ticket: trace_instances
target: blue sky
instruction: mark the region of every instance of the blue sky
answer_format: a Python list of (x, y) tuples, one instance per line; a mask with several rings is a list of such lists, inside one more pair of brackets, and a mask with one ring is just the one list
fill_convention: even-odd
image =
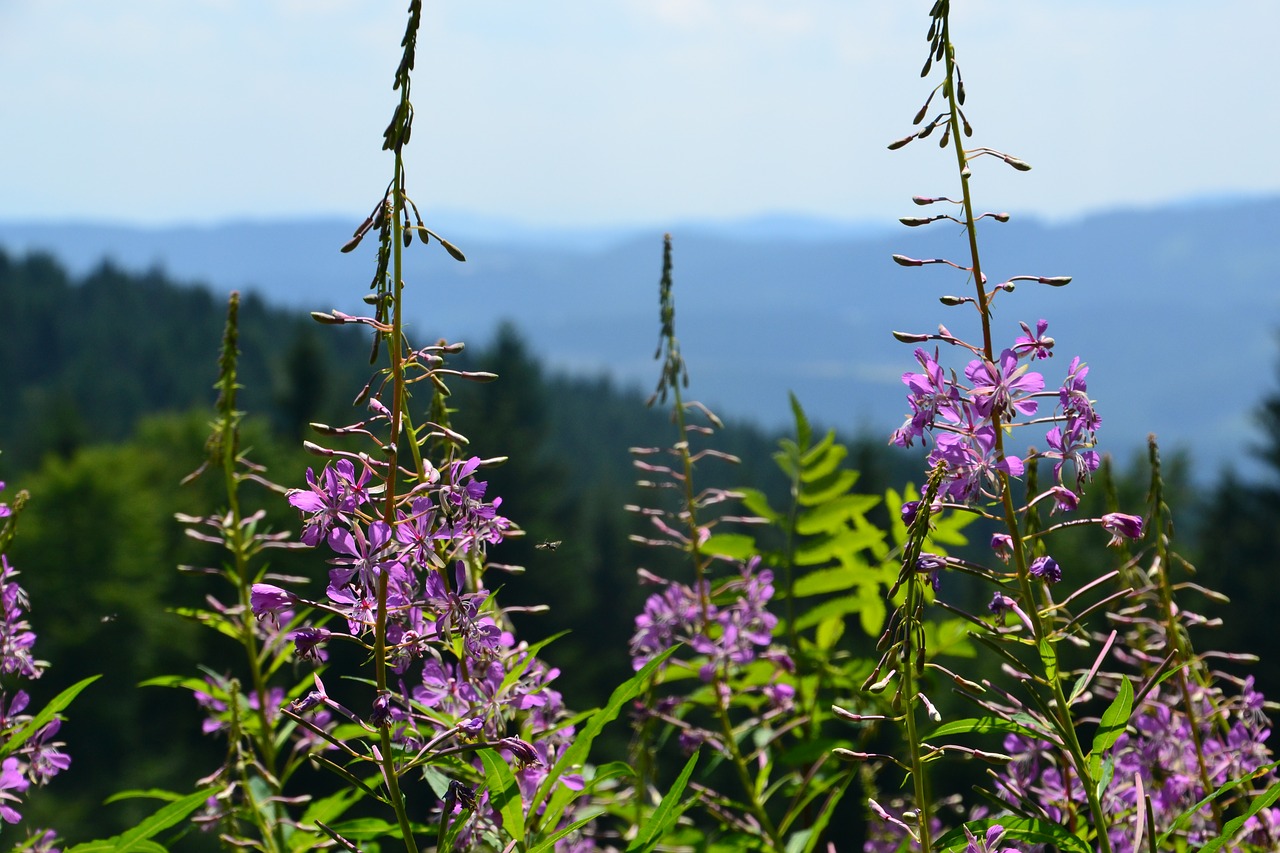
[[(923, 143), (892, 154), (885, 143), (903, 134), (931, 84), (919, 80), (930, 0), (427, 0), (414, 90), (417, 121), (409, 159), (411, 191), (428, 211), (467, 211), (552, 226), (656, 224), (700, 218), (726, 219), (782, 211), (845, 219), (890, 220), (909, 211), (911, 194), (944, 194), (955, 182), (938, 150)], [(363, 217), (387, 182), (390, 165), (379, 138), (395, 99), (390, 89), (406, 3), (377, 0), (2, 0), (0, 9), (0, 119), (5, 165), (0, 171), (0, 220), (80, 219), (151, 224), (332, 215)], [(1280, 191), (1280, 158), (1273, 155), (1280, 123), (1268, 90), (1280, 5), (1272, 0), (1055, 0), (967, 0), (957, 3), (953, 26), (977, 144), (1006, 149), (1036, 166), (1026, 176), (985, 162), (977, 185), (982, 206), (1059, 217), (1116, 206), (1146, 206), (1185, 198)]]

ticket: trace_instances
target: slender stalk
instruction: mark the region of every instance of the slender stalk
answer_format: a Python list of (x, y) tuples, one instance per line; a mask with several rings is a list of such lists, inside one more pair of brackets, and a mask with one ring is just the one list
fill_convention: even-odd
[[(1085, 753), (1081, 747), (1062, 684), (1056, 644), (1046, 630), (1030, 578), (1026, 551), (1011, 493), (1011, 477), (1002, 471), (999, 476), (1004, 520), (1013, 544), (1013, 556), (1019, 586), (1032, 627), (1033, 640), (1042, 654), (1047, 651), (1048, 659), (1044, 663), (1058, 718), (1058, 725), (1084, 787), (1101, 853), (1112, 853), (1108, 833), (1109, 817), (1102, 808), (1094, 782), (1090, 775)], [(989, 362), (994, 361), (989, 302), (978, 249), (976, 220), (970, 185), (971, 172), (963, 142), (964, 137), (956, 81), (955, 53), (949, 30), (949, 9), (944, 1), (941, 17), (941, 37), (944, 50), (945, 72), (943, 91), (948, 103), (948, 124), (961, 182), (965, 230), (969, 245), (972, 275), (982, 327), (984, 357)], [(992, 420), (997, 458), (1005, 458), (1003, 427), (998, 413), (993, 413)]]

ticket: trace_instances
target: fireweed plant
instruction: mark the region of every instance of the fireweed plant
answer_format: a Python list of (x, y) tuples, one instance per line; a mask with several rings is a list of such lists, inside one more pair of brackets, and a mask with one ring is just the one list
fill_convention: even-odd
[(655, 506), (627, 506), (651, 525), (651, 531), (631, 538), (646, 545), (675, 548), (686, 556), (692, 573), (685, 583), (640, 569), (640, 581), (660, 587), (646, 602), (630, 644), (634, 669), (641, 670), (659, 654), (684, 647), (652, 676), (644, 701), (637, 704), (635, 758), (640, 777), (636, 790), (637, 815), (658, 798), (645, 790), (657, 780), (653, 746), (675, 731), (680, 748), (691, 756), (681, 780), (687, 779), (703, 745), (713, 757), (713, 765), (727, 761), (739, 785), (734, 797), (696, 781), (695, 788), (703, 805), (737, 838), (757, 841), (763, 849), (783, 849), (785, 828), (767, 809), (767, 756), (770, 745), (791, 715), (795, 691), (790, 674), (795, 669), (788, 653), (772, 643), (777, 617), (766, 608), (774, 593), (773, 576), (757, 555), (746, 561), (729, 561), (707, 545), (718, 524), (751, 520), (724, 515), (723, 505), (739, 495), (717, 488), (700, 489), (695, 482), (695, 466), (711, 459), (738, 460), (704, 444), (722, 423), (705, 405), (683, 399), (689, 376), (675, 332), (671, 237), (664, 237), (660, 298), (661, 331), (655, 358), (662, 361), (659, 381), (649, 404), (670, 398), (677, 441), (669, 448), (632, 448), (633, 463), (641, 474), (640, 488), (674, 495), (673, 501), (654, 500)]
[[(1003, 331), (994, 323), (993, 306), (1023, 281), (1062, 287), (1070, 278), (1018, 275), (991, 286), (979, 257), (979, 220), (1007, 221), (1008, 214), (974, 213), (973, 162), (986, 155), (1024, 172), (1029, 165), (990, 147), (964, 147), (973, 130), (963, 111), (965, 92), (951, 38), (949, 2), (938, 0), (930, 10), (929, 51), (921, 76), (939, 67), (941, 79), (913, 120), (920, 129), (888, 146), (894, 150), (938, 132), (940, 147), (954, 151), (960, 186), (958, 198), (916, 196), (917, 206), (946, 206), (945, 213), (901, 219), (910, 228), (942, 220), (962, 225), (969, 255), (963, 262), (893, 256), (903, 267), (942, 265), (966, 273), (975, 295), (941, 297), (943, 305), (975, 309), (980, 330), (974, 343), (940, 325), (936, 333), (894, 333), (900, 341), (919, 345), (913, 354), (920, 370), (904, 374), (910, 412), (891, 440), (904, 448), (923, 440), (929, 447), (927, 485), (921, 498), (901, 507), (910, 532), (894, 591), (906, 592), (881, 639), (882, 656), (863, 687), (888, 692), (907, 752), (891, 762), (905, 769), (912, 799), (885, 806), (871, 799), (872, 827), (865, 851), (932, 850), (1005, 851), (1050, 847), (1063, 851), (1276, 850), (1279, 813), (1270, 807), (1277, 795), (1263, 700), (1248, 680), (1230, 687), (1192, 651), (1186, 628), (1205, 621), (1174, 603), (1168, 520), (1153, 441), (1153, 484), (1147, 534), (1151, 546), (1116, 570), (1084, 576), (1085, 566), (1060, 566), (1052, 554), (1053, 533), (1080, 525), (1100, 525), (1123, 550), (1143, 536), (1143, 518), (1113, 510), (1097, 518), (1072, 519), (1082, 488), (1100, 466), (1094, 440), (1102, 420), (1087, 393), (1088, 366), (1075, 356), (1059, 386), (1051, 389), (1037, 368), (1056, 353), (1044, 318)], [(950, 686), (972, 701), (982, 716), (943, 722), (926, 692), (936, 682), (926, 654), (925, 608), (952, 569), (976, 576), (992, 586), (988, 613), (979, 617), (935, 601), (970, 620), (974, 638), (996, 656), (1009, 682), (951, 676)], [(946, 833), (929, 785), (928, 765), (950, 752), (992, 763), (985, 799), (963, 826)], [(991, 538), (992, 566), (941, 557), (923, 548), (934, 524), (949, 513), (971, 513), (1001, 527)], [(944, 737), (994, 732), (1004, 736), (999, 751), (945, 743)], [(1019, 455), (1009, 450), (1016, 428), (1043, 437), (1045, 447)], [(1067, 672), (1063, 644), (1085, 651), (1093, 663), (1080, 672)], [(1037, 465), (1051, 463), (1053, 482), (1041, 491)], [(959, 368), (944, 366), (944, 354), (958, 356)], [(1099, 614), (1110, 630), (1094, 628)], [(936, 95), (942, 106), (929, 114)]]
[[(632, 448), (641, 488), (654, 496), (648, 505), (627, 508), (644, 519), (645, 533), (631, 536), (641, 544), (677, 551), (687, 574), (669, 578), (641, 568), (640, 583), (657, 587), (636, 619), (631, 651), (636, 670), (660, 652), (679, 649), (654, 676), (636, 711), (635, 765), (643, 783), (660, 786), (662, 747), (672, 741), (690, 757), (680, 780), (686, 779), (701, 752), (703, 765), (691, 783), (704, 818), (679, 828), (667, 841), (706, 849), (809, 850), (836, 836), (829, 824), (856, 772), (832, 748), (849, 742), (832, 706), (834, 699), (857, 707), (859, 720), (883, 720), (889, 709), (881, 697), (871, 693), (850, 701), (874, 662), (851, 656), (840, 642), (851, 616), (871, 639), (881, 631), (886, 613), (884, 594), (898, 573), (891, 559), (907, 542), (905, 526), (895, 521), (887, 533), (867, 518), (882, 499), (852, 491), (859, 475), (841, 466), (848, 453), (831, 432), (817, 441), (798, 401), (792, 399), (797, 438), (784, 440), (774, 458), (790, 485), (790, 506), (776, 511), (761, 491), (704, 488), (706, 465), (739, 461), (710, 446), (721, 421), (702, 404), (684, 399), (689, 374), (676, 336), (671, 239), (664, 240), (660, 296), (659, 382), (649, 404), (670, 400), (676, 442), (668, 448)], [(960, 618), (935, 627), (935, 647), (954, 653), (966, 650)], [(936, 548), (966, 542), (960, 530), (970, 519), (957, 515), (935, 529)], [(642, 814), (658, 793), (637, 788), (636, 814)], [(883, 501), (897, 509), (904, 499), (891, 490)], [(739, 501), (746, 511), (729, 509)]]
[[(329, 553), (328, 584), (323, 598), (307, 598), (275, 583), (254, 583), (249, 604), (256, 618), (286, 625), (299, 657), (320, 662), (334, 643), (354, 644), (372, 672), (370, 676), (328, 684), (316, 673), (313, 690), (279, 709), (307, 741), (327, 746), (327, 755), (311, 755), (349, 785), (347, 796), (368, 796), (387, 806), (394, 819), (316, 825), (330, 841), (352, 850), (360, 840), (397, 839), (411, 852), (423, 843), (437, 850), (591, 850), (591, 823), (601, 808), (590, 803), (593, 792), (630, 773), (624, 764), (592, 769), (585, 761), (594, 736), (632, 699), (666, 655), (660, 655), (615, 691), (605, 708), (571, 717), (553, 683), (559, 672), (537, 656), (541, 646), (518, 642), (488, 583), (491, 570), (519, 570), (490, 562), (489, 549), (522, 532), (501, 513), (502, 498), (489, 493), (482, 472), (502, 459), (482, 460), (466, 453), (467, 439), (449, 426), (448, 380), (490, 381), (496, 376), (447, 368), (446, 359), (462, 350), (461, 343), (411, 347), (403, 332), (403, 251), (417, 238), (424, 246), (433, 239), (458, 261), (466, 260), (459, 250), (427, 228), (407, 192), (403, 149), (410, 139), (414, 110), (409, 96), (422, 4), (412, 2), (394, 86), (401, 96), (384, 134), (384, 148), (394, 154), (393, 178), (343, 251), (350, 251), (370, 232), (378, 233), (377, 268), (366, 301), (373, 313), (316, 312), (312, 317), (324, 324), (356, 324), (373, 332), (373, 359), (385, 352), (386, 362), (356, 397), (368, 415), (347, 426), (312, 425), (334, 445), (306, 444), (326, 464), (286, 497), (304, 518), (301, 542)], [(425, 802), (410, 802), (401, 780), (425, 780), (434, 795)], [(659, 835), (669, 808), (639, 829), (644, 837)], [(305, 607), (321, 619), (295, 621)]]
[[(0, 619), (0, 822), (0, 836), (11, 836), (13, 831), (3, 827), (22, 822), (23, 799), (31, 789), (48, 784), (52, 778), (69, 767), (72, 759), (60, 750), (65, 745), (56, 739), (63, 719), (60, 713), (94, 678), (86, 679), (66, 689), (39, 711), (30, 708), (31, 696), (18, 684), (40, 678), (49, 663), (34, 658), (34, 645), (37, 637), (26, 616), (30, 606), (27, 594), (16, 578), (19, 573), (7, 558), (8, 548), (17, 532), (17, 521), (29, 499), (27, 491), (18, 491), (12, 504), (0, 500)], [(53, 851), (57, 840), (54, 830), (26, 829), (26, 840), (12, 844), (14, 850)], [(0, 493), (5, 489), (5, 483), (0, 482)]]

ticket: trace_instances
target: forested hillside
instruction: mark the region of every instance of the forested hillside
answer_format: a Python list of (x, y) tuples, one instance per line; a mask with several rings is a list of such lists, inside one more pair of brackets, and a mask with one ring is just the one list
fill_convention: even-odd
[[(217, 761), (200, 737), (198, 711), (185, 692), (133, 686), (163, 673), (189, 671), (196, 660), (216, 667), (223, 651), (171, 610), (198, 605), (206, 591), (199, 575), (181, 574), (176, 567), (209, 559), (173, 522), (171, 511), (206, 512), (217, 508), (211, 484), (177, 485), (202, 459), (224, 306), (205, 289), (172, 283), (159, 274), (131, 275), (106, 265), (75, 281), (49, 256), (0, 256), (0, 479), (17, 480), (35, 496), (12, 552), (31, 594), (44, 655), (60, 663), (38, 687), (46, 696), (86, 675), (105, 674), (94, 695), (94, 707), (110, 709), (110, 723), (85, 732), (72, 720), (63, 731), (79, 762), (119, 769), (115, 775), (72, 773), (42, 807), (75, 812), (91, 827), (91, 805), (124, 783), (186, 785), (191, 770)], [(673, 436), (667, 414), (645, 408), (643, 393), (609, 381), (547, 375), (514, 327), (503, 326), (485, 349), (464, 352), (458, 366), (498, 373), (497, 383), (455, 385), (457, 424), (479, 456), (512, 456), (488, 478), (506, 513), (528, 532), (503, 546), (500, 560), (529, 569), (506, 580), (503, 597), (511, 604), (551, 604), (550, 612), (522, 617), (520, 631), (533, 640), (570, 630), (575, 640), (551, 645), (545, 656), (561, 668), (564, 690), (594, 703), (630, 669), (626, 647), (645, 594), (636, 584), (637, 567), (659, 568), (662, 555), (627, 542), (638, 527), (621, 507), (636, 500), (628, 447), (670, 445)], [(347, 422), (353, 395), (369, 377), (351, 366), (367, 363), (367, 340), (321, 328), (300, 312), (277, 309), (251, 297), (241, 306), (242, 406), (248, 412), (253, 456), (284, 486), (300, 486), (306, 466), (318, 464), (300, 449), (310, 420)], [(1220, 645), (1241, 650), (1261, 647), (1276, 594), (1270, 579), (1280, 567), (1280, 512), (1274, 486), (1225, 481), (1211, 494), (1190, 494), (1184, 457), (1167, 470), (1176, 518), (1179, 547), (1196, 558), (1207, 584), (1232, 594), (1237, 603)], [(784, 504), (786, 485), (772, 458), (778, 439), (748, 425), (730, 425), (720, 434), (719, 447), (743, 459), (735, 469), (708, 466), (701, 482), (727, 486), (754, 485)], [(862, 489), (874, 494), (912, 479), (917, 463), (870, 437), (850, 442)], [(297, 529), (297, 515), (277, 496), (261, 494), (274, 529)], [(1141, 466), (1120, 465), (1127, 502), (1141, 501), (1145, 480)], [(1264, 417), (1272, 442), (1266, 461), (1274, 470), (1277, 410), (1274, 396)], [(1269, 658), (1256, 673), (1276, 693), (1280, 674)], [(287, 556), (276, 561), (278, 571), (308, 571)], [(171, 747), (161, 752), (146, 747), (158, 738)]]

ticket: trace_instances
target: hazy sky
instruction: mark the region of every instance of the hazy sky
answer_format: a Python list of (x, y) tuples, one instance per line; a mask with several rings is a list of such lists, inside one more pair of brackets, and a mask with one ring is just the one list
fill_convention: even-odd
[[(911, 194), (943, 194), (955, 186), (948, 160), (928, 140), (893, 154), (884, 145), (903, 134), (933, 82), (921, 82), (928, 0), (427, 0), (414, 87), (417, 118), (409, 159), (410, 192), (429, 210), (464, 210), (549, 225), (654, 224), (700, 217), (728, 218), (778, 211), (886, 221), (910, 211)], [(404, 23), (404, 0), (0, 0), (0, 219), (87, 219), (159, 224), (329, 214), (363, 217), (389, 179), (390, 161), (379, 140), (395, 100), (390, 85)], [(956, 0), (953, 27), (977, 144), (1000, 148), (1030, 161), (1036, 170), (1022, 176), (989, 159), (977, 176), (981, 206), (1054, 215), (1228, 193), (1280, 192), (1280, 115), (1270, 100), (1280, 3), (1275, 0)]]

